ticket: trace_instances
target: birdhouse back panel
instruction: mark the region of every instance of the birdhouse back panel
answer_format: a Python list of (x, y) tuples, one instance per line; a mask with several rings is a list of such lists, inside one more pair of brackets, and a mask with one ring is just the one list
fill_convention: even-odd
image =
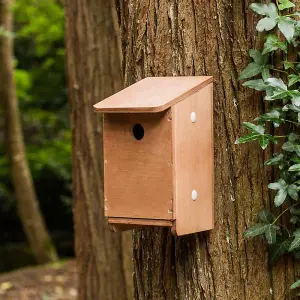
[(119, 113), (105, 114), (104, 121), (104, 174), (105, 212), (106, 216), (111, 217), (157, 219), (171, 220), (174, 218), (173, 211), (173, 174), (172, 151), (172, 129), (171, 110), (157, 113)]

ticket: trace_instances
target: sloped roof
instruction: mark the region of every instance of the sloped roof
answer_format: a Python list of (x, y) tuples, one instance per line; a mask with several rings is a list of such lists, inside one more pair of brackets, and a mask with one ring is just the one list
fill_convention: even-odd
[(214, 80), (211, 76), (183, 76), (181, 77), (148, 77), (124, 89), (117, 93), (94, 105), (95, 111), (97, 112), (110, 113), (117, 112), (122, 113), (129, 112), (133, 113), (154, 112), (160, 112), (183, 100), (190, 95), (206, 86)]

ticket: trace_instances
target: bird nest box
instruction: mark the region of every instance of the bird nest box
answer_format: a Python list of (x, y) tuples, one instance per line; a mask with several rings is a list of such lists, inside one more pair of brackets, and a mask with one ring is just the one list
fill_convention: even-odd
[(160, 226), (171, 227), (174, 234), (181, 235), (212, 229), (214, 224), (213, 211), (213, 187), (214, 183), (213, 140), (213, 78), (208, 76), (198, 77), (164, 77), (146, 78), (132, 85), (104, 100), (94, 105), (96, 112), (104, 113), (104, 202), (105, 214), (111, 227), (115, 231), (131, 229), (143, 226)]

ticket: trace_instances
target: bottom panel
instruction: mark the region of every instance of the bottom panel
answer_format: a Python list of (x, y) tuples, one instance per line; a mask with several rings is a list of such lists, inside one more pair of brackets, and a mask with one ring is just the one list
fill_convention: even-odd
[(108, 219), (108, 223), (113, 224), (135, 225), (140, 226), (155, 226), (168, 227), (172, 227), (173, 223), (173, 221), (167, 220), (148, 219), (132, 218), (123, 218), (113, 217), (109, 217)]

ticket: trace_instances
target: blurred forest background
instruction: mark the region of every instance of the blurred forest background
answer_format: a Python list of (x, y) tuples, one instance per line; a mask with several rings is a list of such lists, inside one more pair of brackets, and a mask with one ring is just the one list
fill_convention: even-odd
[[(14, 41), (14, 73), (21, 119), (26, 147), (26, 154), (29, 164), (41, 210), (48, 228), (60, 257), (68, 257), (73, 256), (73, 241), (71, 173), (71, 134), (69, 120), (69, 107), (67, 97), (65, 70), (64, 20), (63, 4), (58, 1), (54, 0), (41, 1), (36, 0), (18, 0), (13, 4), (14, 28), (12, 33), (5, 32), (0, 27), (0, 34), (12, 34)], [(27, 243), (17, 211), (8, 159), (6, 155), (4, 139), (4, 117), (5, 111), (0, 111), (0, 258), (0, 273), (35, 263), (35, 258)]]

